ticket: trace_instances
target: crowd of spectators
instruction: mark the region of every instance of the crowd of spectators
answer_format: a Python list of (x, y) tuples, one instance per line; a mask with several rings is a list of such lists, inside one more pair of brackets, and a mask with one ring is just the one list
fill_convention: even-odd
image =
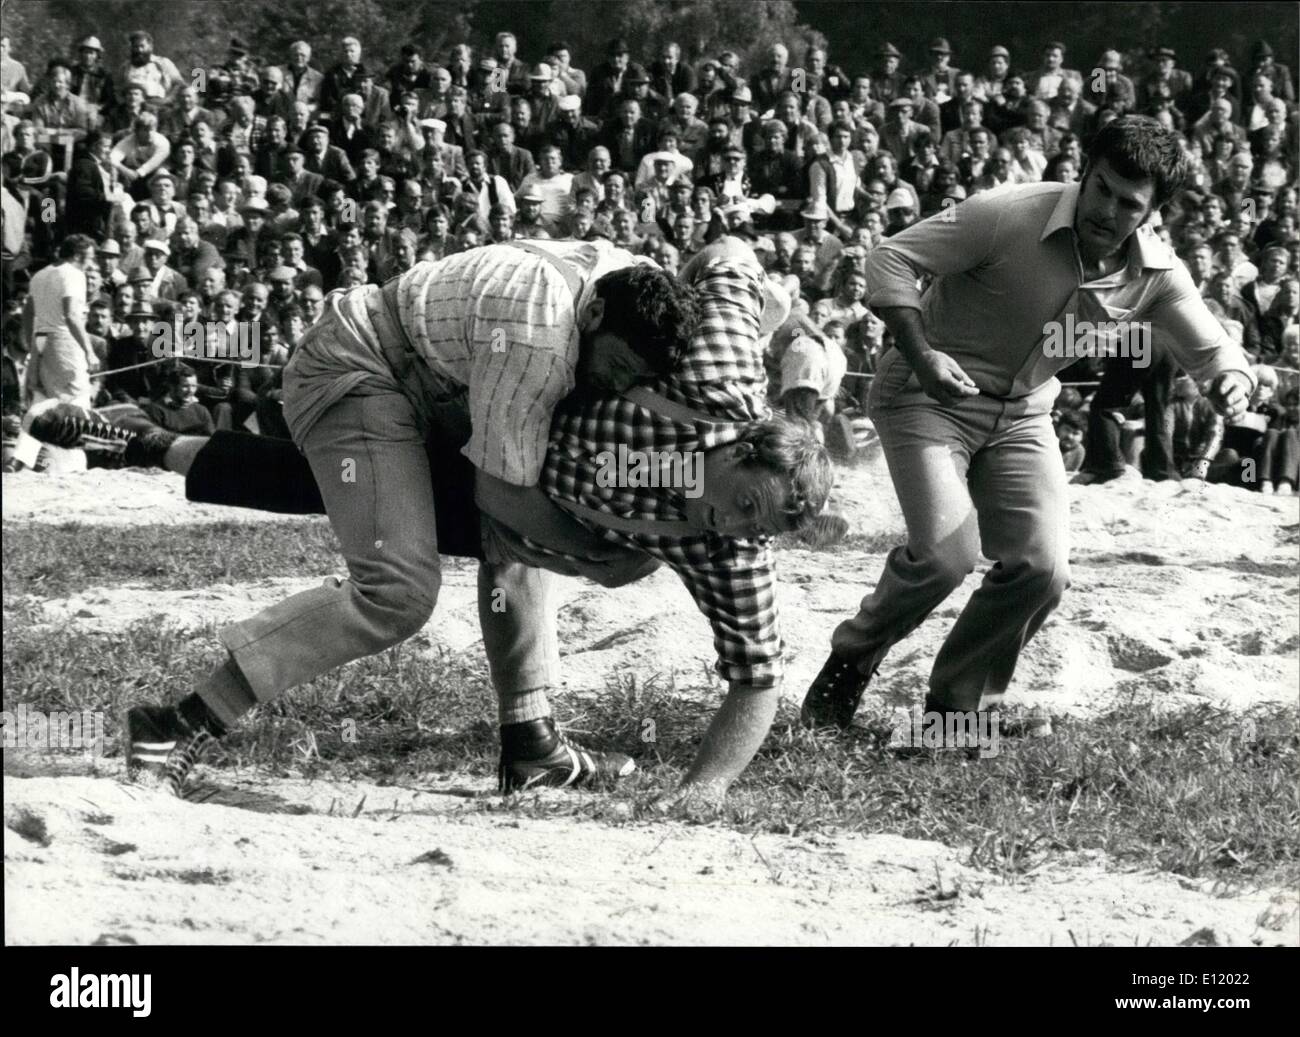
[[(1270, 487), (1295, 486), (1300, 294), (1296, 81), (1263, 40), (1240, 56), (1216, 49), (1188, 70), (1171, 47), (1156, 46), (1133, 68), (1116, 49), (1077, 60), (1062, 42), (1047, 42), (1039, 54), (962, 53), (938, 37), (914, 63), (887, 41), (868, 41), (842, 54), (774, 45), (747, 69), (733, 49), (688, 56), (676, 42), (651, 50), (615, 38), (601, 54), (575, 54), (564, 41), (520, 41), (506, 31), (480, 52), (462, 44), (432, 55), (411, 44), (380, 54), (348, 35), (326, 56), (297, 41), (284, 54), (265, 54), (236, 37), (219, 63), (182, 70), (137, 30), (126, 63), (110, 69), (95, 35), (76, 41), (68, 55), (16, 55), (0, 40), (4, 224), (4, 412), (10, 421), (36, 396), (67, 393), (46, 379), (20, 316), (30, 278), (52, 264), (85, 274), (85, 343), (95, 376), (90, 403), (135, 400), (167, 427), (185, 431), (250, 424), (280, 436), (280, 368), (332, 289), (381, 282), (423, 261), (513, 238), (606, 239), (675, 270), (719, 234), (740, 233), (795, 300), (794, 314), (768, 345), (773, 399), (805, 413), (859, 412), (877, 358), (890, 342), (883, 324), (865, 305), (864, 259), (883, 239), (980, 191), (1037, 180), (1076, 181), (1091, 134), (1123, 113), (1147, 113), (1182, 136), (1193, 173), (1188, 186), (1157, 216), (1157, 231), (1185, 262), (1217, 317), (1268, 375), (1247, 435), (1217, 449), (1218, 472), (1229, 472), (1227, 450), (1267, 460)], [(261, 348), (257, 366), (199, 362), (150, 366), (150, 342), (161, 321), (179, 330), (198, 321), (211, 334), (256, 324)], [(1067, 371), (1058, 420), (1067, 466), (1081, 459), (1089, 395), (1101, 368), (1084, 359)], [(1132, 433), (1142, 415), (1132, 411), (1115, 417)], [(1158, 405), (1178, 410), (1175, 391)]]

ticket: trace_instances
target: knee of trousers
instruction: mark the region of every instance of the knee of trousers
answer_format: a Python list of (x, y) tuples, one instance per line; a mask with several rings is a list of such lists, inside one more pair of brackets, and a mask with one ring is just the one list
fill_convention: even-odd
[(352, 581), (358, 608), (365, 618), (366, 633), (372, 640), (371, 651), (376, 652), (398, 644), (415, 634), (428, 622), (433, 613), (441, 583), (440, 573), (435, 565), (431, 571), (425, 571), (422, 576), (389, 574), (382, 582)]
[(1067, 559), (1044, 553), (1031, 555), (1021, 561), (1018, 583), (1023, 587), (1025, 595), (1038, 604), (1057, 604), (1071, 583), (1070, 569)]
[(929, 554), (922, 559), (931, 571), (935, 579), (946, 587), (948, 591), (955, 590), (976, 567), (979, 557), (979, 548), (973, 543), (956, 543)]

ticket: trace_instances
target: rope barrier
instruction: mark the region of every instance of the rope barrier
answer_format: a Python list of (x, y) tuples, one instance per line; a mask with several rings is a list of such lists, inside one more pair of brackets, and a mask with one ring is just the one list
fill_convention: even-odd
[(264, 364), (249, 364), (244, 361), (225, 358), (208, 358), (178, 354), (173, 356), (167, 356), (123, 367), (97, 371), (88, 376), (93, 379), (118, 374), (140, 369), (175, 360), (179, 360), (187, 363), (196, 362), (203, 362), (215, 364), (231, 364), (247, 368), (264, 368), (272, 370), (282, 370), (288, 365)]

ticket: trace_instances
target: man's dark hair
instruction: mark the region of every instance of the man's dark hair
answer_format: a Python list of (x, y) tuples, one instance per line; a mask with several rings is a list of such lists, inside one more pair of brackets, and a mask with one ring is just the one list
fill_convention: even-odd
[(694, 289), (658, 268), (645, 264), (637, 264), (607, 273), (596, 282), (595, 294), (606, 303), (600, 328), (625, 340), (634, 351), (646, 361), (657, 376), (666, 376), (676, 369), (686, 344), (695, 333), (700, 317), (700, 305)]
[(93, 252), (96, 248), (96, 242), (92, 237), (82, 234), (71, 234), (59, 244), (57, 254), (60, 260), (74, 259), (88, 251)]
[(1058, 428), (1063, 427), (1067, 427), (1086, 435), (1087, 430), (1087, 418), (1080, 412), (1073, 410), (1066, 410), (1060, 416), (1058, 420)]
[(1090, 171), (1100, 159), (1105, 159), (1120, 176), (1130, 180), (1152, 179), (1155, 189), (1152, 208), (1157, 210), (1182, 189), (1189, 173), (1188, 164), (1178, 135), (1150, 117), (1132, 115), (1117, 118), (1098, 131), (1086, 153)]
[(170, 391), (179, 388), (185, 379), (192, 377), (197, 377), (197, 372), (192, 366), (180, 361), (176, 361), (165, 366), (164, 391)]

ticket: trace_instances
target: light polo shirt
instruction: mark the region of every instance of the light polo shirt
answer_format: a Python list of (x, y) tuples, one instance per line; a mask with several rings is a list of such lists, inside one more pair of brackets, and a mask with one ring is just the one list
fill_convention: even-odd
[[(984, 394), (1014, 400), (1039, 391), (1050, 407), (1055, 373), (1075, 361), (1045, 348), (1050, 324), (1062, 325), (1071, 314), (1075, 322), (1150, 321), (1154, 338), (1168, 345), (1177, 361), (1199, 382), (1231, 370), (1250, 377), (1250, 364), (1206, 306), (1185, 266), (1148, 226), (1141, 227), (1127, 242), (1127, 264), (1110, 275), (1085, 282), (1073, 226), (1080, 185), (1055, 182), (1004, 187), (977, 195), (884, 241), (866, 257), (868, 300), (874, 308), (908, 307), (920, 310), (928, 344), (954, 357)], [(897, 349), (890, 349), (882, 359), (876, 380), (887, 380), (891, 369), (906, 362)], [(923, 294), (917, 284), (928, 273), (934, 279)]]

